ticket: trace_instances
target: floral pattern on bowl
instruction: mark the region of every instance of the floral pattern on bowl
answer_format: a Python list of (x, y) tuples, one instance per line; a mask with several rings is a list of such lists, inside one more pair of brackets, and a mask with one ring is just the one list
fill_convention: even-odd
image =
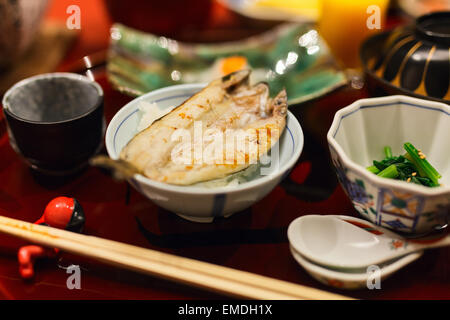
[[(406, 233), (425, 233), (446, 225), (450, 212), (449, 161), (450, 149), (447, 138), (450, 134), (450, 107), (445, 104), (401, 96), (365, 99), (359, 100), (337, 112), (327, 137), (332, 161), (339, 181), (345, 192), (351, 200), (356, 210), (365, 218), (380, 226)], [(395, 154), (400, 154), (402, 146), (405, 141), (410, 141), (424, 149), (430, 160), (442, 174), (441, 182), (443, 186), (431, 188), (416, 185), (402, 181), (381, 178), (365, 169), (373, 160), (381, 158), (382, 146), (389, 145), (396, 149)]]

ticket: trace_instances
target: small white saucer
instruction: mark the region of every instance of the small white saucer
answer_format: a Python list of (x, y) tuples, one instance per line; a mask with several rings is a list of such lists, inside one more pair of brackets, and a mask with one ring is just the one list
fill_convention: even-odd
[[(303, 256), (290, 245), (290, 251), (296, 261), (314, 278), (323, 284), (341, 289), (368, 289), (368, 285), (375, 285), (378, 277), (382, 287), (382, 281), (403, 267), (418, 259), (423, 255), (423, 251), (412, 253), (386, 263), (381, 264), (377, 266), (379, 269), (374, 268), (366, 270), (362, 269), (347, 271), (343, 271), (338, 269), (334, 269), (319, 265), (309, 260)], [(348, 221), (354, 221), (361, 222), (361, 219), (354, 218), (350, 216), (337, 215), (336, 217), (343, 218)], [(366, 225), (371, 225), (369, 221)], [(294, 220), (291, 224), (295, 222)], [(384, 231), (381, 227), (380, 229)]]

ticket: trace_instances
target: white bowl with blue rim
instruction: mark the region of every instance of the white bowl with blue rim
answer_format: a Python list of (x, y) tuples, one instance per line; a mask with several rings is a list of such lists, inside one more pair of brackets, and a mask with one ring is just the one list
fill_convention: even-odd
[[(286, 177), (297, 161), (303, 148), (304, 140), (302, 129), (299, 123), (292, 113), (288, 112), (287, 117), (287, 125), (278, 143), (279, 157), (277, 162), (273, 161), (265, 169), (265, 175), (257, 174), (248, 181), (232, 187), (228, 186), (210, 188), (202, 186), (184, 186), (172, 185), (152, 180), (140, 174), (135, 175), (129, 182), (134, 188), (156, 204), (188, 220), (198, 222), (212, 222), (215, 217), (226, 217), (249, 207), (267, 195)], [(204, 84), (182, 84), (156, 90), (141, 96), (131, 101), (118, 111), (109, 124), (106, 132), (105, 141), (108, 154), (112, 159), (118, 159), (122, 149), (137, 133), (141, 117), (140, 106), (142, 102), (157, 104), (158, 108), (163, 109), (179, 105), (204, 87)]]
[[(409, 234), (421, 234), (445, 227), (450, 217), (450, 105), (400, 95), (377, 98), (361, 99), (337, 112), (327, 136), (332, 160), (340, 183), (356, 209), (362, 216), (378, 225)], [(403, 147), (404, 142), (410, 142), (427, 156), (427, 160), (433, 165), (442, 176), (440, 180), (441, 186), (432, 188), (397, 180), (381, 178), (365, 169), (374, 161), (384, 159), (383, 146), (391, 146), (393, 155), (405, 154)]]

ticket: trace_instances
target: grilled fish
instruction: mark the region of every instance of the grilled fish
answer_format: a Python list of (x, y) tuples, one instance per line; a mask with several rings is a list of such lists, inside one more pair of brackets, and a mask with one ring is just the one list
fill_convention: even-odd
[(138, 172), (153, 180), (178, 185), (188, 185), (221, 178), (242, 170), (257, 162), (262, 155), (266, 154), (279, 139), (286, 125), (287, 103), (287, 93), (283, 90), (271, 100), (269, 96), (269, 86), (263, 82), (253, 86), (249, 85), (250, 70), (242, 70), (213, 81), (209, 85), (167, 114), (136, 135), (123, 149), (120, 154), (120, 159), (129, 164)]

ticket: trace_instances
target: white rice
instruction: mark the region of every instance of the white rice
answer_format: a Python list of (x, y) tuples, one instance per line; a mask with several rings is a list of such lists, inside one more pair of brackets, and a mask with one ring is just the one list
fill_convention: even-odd
[(175, 108), (175, 106), (167, 107), (169, 108), (162, 109), (154, 102), (150, 103), (150, 102), (143, 101), (138, 104), (139, 114), (140, 120), (137, 127), (138, 132), (139, 132), (147, 128), (154, 122), (162, 117), (167, 114)]

